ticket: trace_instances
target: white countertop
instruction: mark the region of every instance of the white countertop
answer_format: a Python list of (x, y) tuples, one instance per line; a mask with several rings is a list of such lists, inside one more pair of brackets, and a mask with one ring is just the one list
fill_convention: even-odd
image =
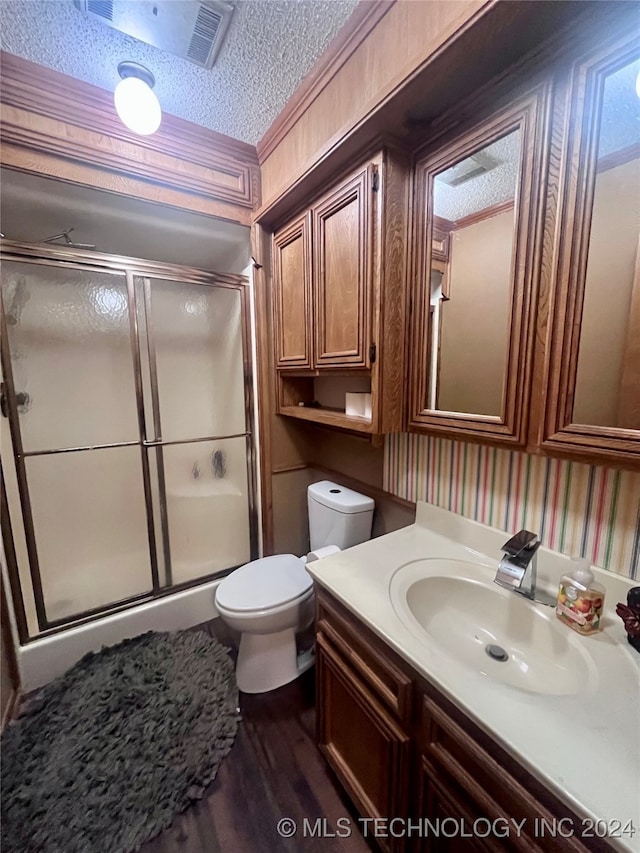
[[(344, 604), (413, 667), (440, 690), (581, 817), (602, 821), (601, 828), (609, 827), (608, 842), (619, 850), (640, 851), (640, 656), (628, 643), (622, 622), (615, 614), (616, 603), (626, 601), (627, 590), (638, 582), (594, 568), (595, 575), (606, 590), (603, 630), (594, 636), (582, 637), (559, 623), (584, 648), (595, 665), (586, 692), (570, 695), (552, 695), (524, 691), (500, 682), (463, 663), (397, 615), (389, 594), (391, 579), (398, 568), (411, 561), (434, 557), (468, 560), (475, 577), (488, 583), (493, 580), (501, 553), (500, 547), (510, 535), (419, 501), (415, 524), (307, 565), (311, 576)], [(544, 548), (538, 550), (538, 583), (555, 593), (559, 577), (569, 569), (568, 558)], [(578, 838), (588, 829), (589, 823), (574, 828)], [(523, 600), (514, 593), (507, 593), (506, 607), (511, 597)], [(527, 606), (550, 610), (544, 606), (527, 602)], [(636, 832), (628, 834), (629, 821)]]

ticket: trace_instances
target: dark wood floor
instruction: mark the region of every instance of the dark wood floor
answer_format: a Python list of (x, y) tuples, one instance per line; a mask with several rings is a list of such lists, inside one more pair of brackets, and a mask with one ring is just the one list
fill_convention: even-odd
[[(175, 819), (172, 826), (141, 848), (141, 853), (270, 853), (284, 851), (304, 851), (362, 853), (371, 849), (359, 831), (356, 818), (315, 744), (314, 673), (313, 668), (297, 681), (269, 693), (257, 695), (239, 694), (242, 719), (234, 746), (202, 800)], [(204, 627), (228, 645), (236, 642), (218, 619)], [(296, 821), (298, 830), (292, 838), (282, 838), (277, 831), (278, 822), (285, 817)], [(324, 817), (327, 831), (324, 838), (305, 834), (305, 818), (309, 828)], [(348, 837), (331, 837), (330, 833), (348, 826), (352, 834)]]

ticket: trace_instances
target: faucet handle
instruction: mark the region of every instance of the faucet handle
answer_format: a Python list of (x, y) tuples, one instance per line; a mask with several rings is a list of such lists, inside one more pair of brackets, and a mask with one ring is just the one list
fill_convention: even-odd
[(516, 557), (525, 551), (534, 553), (541, 546), (541, 541), (535, 533), (523, 529), (510, 538), (500, 549), (511, 557)]

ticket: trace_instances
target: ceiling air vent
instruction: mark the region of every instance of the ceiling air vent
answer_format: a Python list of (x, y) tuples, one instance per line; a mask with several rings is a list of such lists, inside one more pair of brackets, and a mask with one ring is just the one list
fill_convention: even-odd
[(479, 152), (462, 161), (438, 175), (436, 179), (454, 187), (489, 171), (498, 165), (495, 160), (483, 152)]
[(87, 0), (87, 11), (97, 16), (99, 16), (109, 21), (111, 21), (113, 17), (113, 0)]
[(216, 37), (222, 21), (222, 15), (212, 8), (202, 5), (201, 4), (192, 36), (190, 45), (187, 53), (187, 57), (198, 64), (206, 66), (213, 47), (216, 41)]
[(75, 6), (84, 13), (117, 30), (164, 51), (177, 55), (205, 68), (211, 68), (220, 49), (233, 12), (233, 5), (225, 0), (157, 0), (139, 0), (133, 3), (128, 0), (73, 0)]

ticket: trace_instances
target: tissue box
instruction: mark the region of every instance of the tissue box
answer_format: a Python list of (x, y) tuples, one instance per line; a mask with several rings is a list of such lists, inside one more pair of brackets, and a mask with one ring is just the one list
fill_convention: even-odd
[(346, 392), (346, 416), (355, 416), (365, 418), (371, 421), (371, 393), (359, 392)]

